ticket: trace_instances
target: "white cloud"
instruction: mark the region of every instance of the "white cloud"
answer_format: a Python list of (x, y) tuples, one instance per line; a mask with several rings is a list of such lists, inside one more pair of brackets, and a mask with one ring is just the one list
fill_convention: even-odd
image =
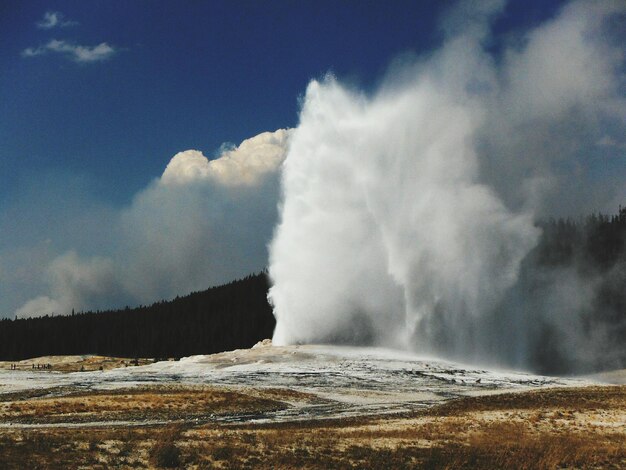
[(43, 17), (40, 21), (36, 23), (38, 28), (45, 29), (52, 29), (58, 27), (67, 27), (79, 24), (75, 21), (65, 19), (65, 15), (59, 12), (51, 11), (45, 12)]
[(95, 46), (86, 46), (73, 44), (62, 40), (53, 39), (43, 46), (35, 48), (27, 48), (22, 53), (22, 57), (33, 57), (51, 53), (59, 53), (76, 62), (82, 63), (86, 63), (102, 61), (108, 59), (114, 55), (117, 51), (116, 49), (105, 42), (99, 44)]
[[(76, 241), (58, 248), (49, 245), (50, 255), (37, 263), (38, 278), (29, 280), (41, 287), (28, 290), (13, 309), (19, 317), (56, 313), (65, 315), (72, 310), (101, 309), (148, 303), (216, 285), (265, 268), (267, 264), (267, 248), (277, 217), (279, 171), (285, 156), (291, 130), (279, 130), (273, 133), (267, 132), (246, 140), (236, 148), (226, 147), (219, 158), (209, 161), (200, 151), (188, 150), (173, 156), (161, 177), (136, 194), (132, 202), (102, 222), (100, 212), (81, 206), (80, 213), (66, 216), (58, 234), (47, 235), (56, 240), (65, 236), (66, 227), (80, 227), (83, 236), (78, 247)], [(23, 257), (3, 261), (4, 273), (12, 272), (33, 256), (25, 247)], [(91, 229), (93, 225), (100, 238), (91, 240)], [(5, 229), (0, 218), (0, 233)], [(66, 205), (68, 201), (60, 200), (59, 204)], [(23, 226), (20, 231), (33, 230)], [(47, 213), (50, 208), (40, 208)]]
[(146, 302), (218, 284), (266, 267), (267, 259), (267, 247), (277, 215), (279, 169), (286, 153), (290, 131), (279, 130), (272, 133), (266, 132), (244, 141), (235, 149), (227, 150), (217, 159), (210, 161), (199, 151), (191, 150), (179, 153), (171, 159), (161, 178), (136, 196), (131, 206), (121, 214), (122, 238), (119, 243), (127, 259), (117, 263), (123, 270), (124, 284), (133, 298)]
[(64, 314), (68, 313), (65, 306), (59, 302), (47, 296), (39, 296), (27, 302), (15, 311), (15, 318), (21, 318), (38, 317), (60, 313)]
[(46, 275), (51, 291), (51, 297), (46, 295), (37, 297), (27, 302), (14, 313), (18, 318), (30, 316), (42, 316), (46, 314), (67, 314), (74, 308), (79, 309), (89, 305), (102, 306), (102, 300), (113, 292), (119, 292), (119, 287), (114, 276), (114, 268), (111, 260), (100, 257), (94, 257), (88, 260), (83, 260), (72, 250), (52, 260), (46, 271)]
[(167, 166), (160, 180), (165, 184), (183, 184), (202, 180), (213, 181), (227, 186), (250, 185), (257, 184), (260, 178), (270, 172), (276, 171), (283, 160), (286, 146), (290, 131), (282, 129), (275, 132), (266, 132), (244, 141), (236, 148), (227, 150), (217, 159), (210, 161), (200, 152), (196, 150), (189, 150), (176, 154)]

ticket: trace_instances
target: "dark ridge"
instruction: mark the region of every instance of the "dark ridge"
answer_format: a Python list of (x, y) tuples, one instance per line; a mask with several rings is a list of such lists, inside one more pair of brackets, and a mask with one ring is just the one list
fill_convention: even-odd
[(260, 273), (220, 286), (167, 301), (161, 301), (148, 306), (100, 312), (85, 312), (64, 316), (50, 316), (0, 321), (0, 360), (14, 361), (46, 355), (67, 355), (90, 354), (124, 357), (148, 357), (153, 358), (180, 357), (198, 354), (208, 354), (240, 348), (249, 348), (257, 342), (272, 335), (276, 323), (267, 299), (268, 281), (265, 273)]

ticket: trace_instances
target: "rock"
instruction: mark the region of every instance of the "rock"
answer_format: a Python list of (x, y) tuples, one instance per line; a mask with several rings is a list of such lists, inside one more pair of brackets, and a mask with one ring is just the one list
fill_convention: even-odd
[(252, 347), (252, 349), (256, 349), (262, 347), (267, 347), (272, 346), (272, 340), (268, 338), (258, 342)]

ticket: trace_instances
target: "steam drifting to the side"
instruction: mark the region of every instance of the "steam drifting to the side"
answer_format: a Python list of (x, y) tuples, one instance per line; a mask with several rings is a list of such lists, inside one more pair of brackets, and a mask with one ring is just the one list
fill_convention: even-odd
[[(580, 2), (568, 5), (556, 19), (533, 30), (496, 57), (487, 51), (489, 23), (502, 7), (501, 2), (482, 2), (476, 10), (465, 11), (462, 29), (451, 14), (445, 23), (446, 40), (439, 51), (415, 63), (396, 65), (378, 91), (371, 96), (346, 88), (331, 77), (309, 84), (283, 169), (281, 218), (270, 248), (271, 300), (277, 320), (275, 343), (338, 341), (377, 344), (443, 353), (458, 358), (484, 360), (496, 355), (504, 362), (527, 365), (528, 340), (539, 321), (570, 328), (557, 339), (567, 354), (583, 345), (574, 320), (563, 320), (587, 300), (576, 276), (560, 276), (543, 300), (531, 299), (520, 278), (521, 268), (541, 235), (535, 219), (555, 213), (592, 210), (624, 196), (625, 169), (623, 152), (605, 165), (614, 175), (585, 173), (593, 159), (606, 158), (606, 149), (597, 143), (626, 136), (626, 103), (623, 97), (624, 43), (614, 39), (626, 14), (624, 4)], [(560, 312), (547, 298), (566, 297)]]

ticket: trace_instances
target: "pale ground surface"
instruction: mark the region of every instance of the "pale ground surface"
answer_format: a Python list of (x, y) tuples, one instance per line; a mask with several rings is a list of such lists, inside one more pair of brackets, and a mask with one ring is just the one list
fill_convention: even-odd
[[(508, 371), (496, 372), (436, 359), (426, 359), (402, 352), (382, 349), (311, 345), (276, 347), (266, 342), (246, 350), (238, 350), (217, 354), (184, 358), (179, 361), (164, 361), (142, 366), (127, 366), (131, 360), (88, 356), (63, 356), (32, 359), (18, 363), (19, 370), (10, 370), (10, 363), (0, 363), (0, 393), (16, 393), (37, 390), (44, 396), (49, 389), (56, 396), (90, 391), (124, 389), (149, 385), (210, 385), (234, 390), (278, 388), (301, 392), (317, 399), (292, 400), (290, 408), (251, 414), (231, 415), (221, 418), (234, 421), (259, 422), (291, 421), (295, 419), (328, 418), (406, 412), (430, 406), (454, 398), (553, 387), (590, 385), (598, 382), (591, 379), (556, 378)], [(86, 372), (58, 372), (69, 364), (82, 364)], [(32, 364), (52, 364), (52, 370), (32, 370)], [(10, 425), (1, 421), (0, 426)]]
[(610, 384), (621, 385), (626, 385), (626, 369), (617, 370), (604, 372), (595, 374), (588, 376), (589, 379), (597, 382)]
[[(279, 347), (263, 344), (251, 349), (160, 362), (134, 366), (130, 359), (93, 356), (49, 357), (20, 361), (14, 371), (8, 362), (0, 363), (0, 469), (45, 468), (491, 468), (626, 468), (626, 385), (601, 385), (606, 381), (623, 382), (625, 371), (616, 371), (587, 378), (555, 378), (515, 372), (490, 370), (387, 350), (314, 345)], [(33, 364), (50, 364), (52, 369), (32, 369)]]

